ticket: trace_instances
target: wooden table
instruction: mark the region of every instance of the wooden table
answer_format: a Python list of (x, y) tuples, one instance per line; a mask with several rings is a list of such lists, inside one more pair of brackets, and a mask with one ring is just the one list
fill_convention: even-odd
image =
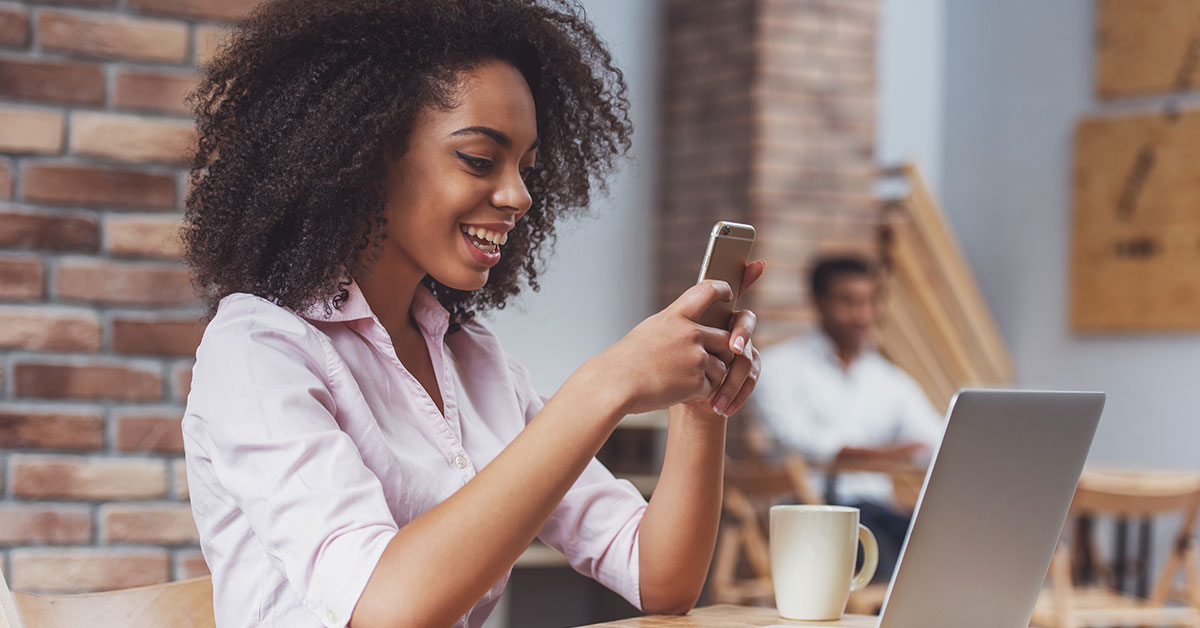
[(592, 625), (593, 628), (743, 628), (776, 625), (801, 626), (821, 626), (827, 628), (874, 628), (878, 620), (877, 616), (845, 615), (839, 621), (811, 622), (788, 620), (780, 618), (775, 608), (749, 607), (730, 605), (716, 605), (695, 609), (685, 616), (646, 616)]

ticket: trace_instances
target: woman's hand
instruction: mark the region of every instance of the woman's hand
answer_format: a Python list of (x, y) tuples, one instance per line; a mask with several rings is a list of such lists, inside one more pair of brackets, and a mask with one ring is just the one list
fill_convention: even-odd
[(727, 374), (726, 355), (731, 358), (729, 332), (699, 325), (696, 321), (715, 301), (731, 301), (733, 297), (729, 284), (722, 281), (704, 281), (690, 288), (668, 307), (643, 321), (619, 341), (594, 359), (599, 362), (606, 381), (615, 383), (620, 394), (621, 414), (639, 413), (663, 408), (686, 401), (702, 401), (712, 396)]
[[(711, 411), (719, 390), (730, 397), (726, 409), (739, 408), (752, 389), (759, 370), (757, 352), (750, 341), (755, 324), (754, 314), (747, 310), (736, 311), (731, 321), (733, 332), (704, 326), (696, 322), (714, 302), (733, 300), (732, 292), (727, 282), (710, 280), (701, 282), (684, 292), (676, 301), (660, 312), (644, 320), (620, 341), (598, 356), (623, 392), (622, 413), (637, 413), (660, 409), (679, 403), (685, 403)], [(764, 264), (760, 261), (747, 266), (742, 292), (762, 274)]]

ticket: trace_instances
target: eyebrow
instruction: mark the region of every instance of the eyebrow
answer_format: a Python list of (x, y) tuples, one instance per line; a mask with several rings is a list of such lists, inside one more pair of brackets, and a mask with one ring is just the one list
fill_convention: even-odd
[[(512, 148), (513, 141), (504, 133), (496, 129), (485, 126), (470, 126), (455, 131), (450, 134), (450, 137), (476, 134), (488, 137), (506, 149)], [(540, 138), (537, 137), (526, 152), (540, 147)]]

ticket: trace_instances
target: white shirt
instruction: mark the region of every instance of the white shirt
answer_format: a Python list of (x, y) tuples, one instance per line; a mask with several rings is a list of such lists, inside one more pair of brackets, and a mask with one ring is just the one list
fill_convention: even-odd
[[(872, 349), (865, 349), (845, 370), (831, 340), (820, 330), (766, 348), (762, 354), (762, 372), (753, 400), (764, 425), (784, 447), (799, 452), (812, 463), (829, 464), (843, 447), (876, 447), (913, 442), (925, 444), (932, 451), (941, 438), (944, 423), (919, 386), (910, 376)], [(838, 500), (847, 503), (865, 501), (887, 504), (892, 502), (893, 491), (889, 477), (876, 473), (846, 473), (838, 475), (837, 487)], [(818, 476), (816, 490), (823, 492), (823, 479)]]
[[(526, 371), (506, 354), (493, 334), (476, 322), (447, 335), (449, 314), (425, 288), (419, 288), (411, 311), (426, 341), (444, 404), (444, 414), (397, 357), (389, 336), (354, 283), (342, 308), (328, 313), (320, 306), (299, 314), (247, 293), (224, 297), (199, 346), (183, 429), (191, 503), (205, 559), (212, 570), (216, 624), (219, 628), (344, 628), (387, 543), (401, 527), (451, 496), (499, 454), (541, 410), (545, 400), (531, 387)], [(598, 461), (592, 460), (537, 534), (542, 541), (564, 553), (576, 570), (598, 580), (640, 608), (638, 533), (646, 502), (628, 481), (615, 479)], [(479, 628), (494, 607), (508, 579), (506, 574), (453, 626)], [(435, 578), (463, 567), (455, 564), (413, 564), (411, 568)]]

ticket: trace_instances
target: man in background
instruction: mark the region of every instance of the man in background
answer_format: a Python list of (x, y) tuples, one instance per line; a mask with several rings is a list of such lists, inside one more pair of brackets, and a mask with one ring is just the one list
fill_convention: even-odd
[[(931, 452), (941, 438), (943, 423), (941, 414), (935, 410), (918, 384), (906, 373), (880, 355), (872, 345), (871, 335), (876, 324), (880, 287), (873, 265), (863, 258), (844, 256), (818, 259), (810, 275), (811, 293), (819, 314), (819, 327), (804, 335), (781, 342), (762, 351), (763, 373), (755, 391), (755, 405), (764, 428), (786, 449), (801, 453), (815, 467), (862, 467), (885, 469), (912, 463), (927, 463)], [(825, 498), (834, 503), (861, 508), (861, 522), (873, 531), (879, 541), (880, 559), (876, 579), (890, 579), (912, 514), (897, 507), (890, 478), (884, 473), (841, 472), (830, 485)]]

